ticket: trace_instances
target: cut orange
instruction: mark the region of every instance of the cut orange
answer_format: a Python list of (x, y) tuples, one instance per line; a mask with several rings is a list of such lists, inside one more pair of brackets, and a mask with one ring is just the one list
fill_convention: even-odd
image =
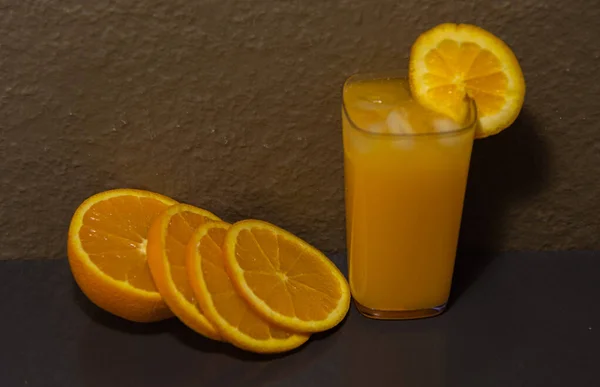
[(185, 249), (195, 229), (206, 223), (220, 220), (217, 216), (205, 210), (185, 204), (178, 204), (169, 208), (158, 216), (152, 223), (148, 235), (147, 253), (149, 266), (155, 283), (164, 300), (176, 316), (189, 327), (199, 333), (209, 338), (220, 340), (220, 335), (212, 323), (206, 318), (195, 297), (186, 272), (185, 261)]
[(474, 100), (478, 110), (479, 124), (476, 133), (476, 138), (483, 138), (498, 133), (512, 124), (521, 110), (525, 94), (525, 82), (521, 68), (512, 50), (500, 39), (491, 33), (473, 25), (448, 23), (439, 25), (419, 36), (412, 47), (409, 64), (409, 78), (412, 94), (424, 106), (449, 116), (460, 122), (465, 105), (464, 100), (467, 95)]
[(147, 264), (146, 249), (148, 230), (153, 219), (164, 210), (177, 202), (167, 197), (147, 191), (128, 189), (117, 189), (96, 194), (84, 201), (76, 211), (71, 221), (68, 236), (68, 254), (70, 266), (76, 282), (87, 297), (100, 308), (128, 320), (140, 322), (149, 322), (161, 320), (173, 316), (171, 312), (156, 289)]
[(255, 220), (246, 220), (234, 224), (227, 232), (224, 248), (225, 263), (233, 283), (237, 290), (263, 318), (287, 329), (303, 332), (317, 332), (326, 330), (338, 324), (344, 317), (349, 309), (350, 293), (346, 279), (336, 266), (322, 253), (307, 243), (286, 231), (266, 222)]
[(187, 247), (187, 271), (196, 295), (206, 314), (215, 324), (225, 339), (237, 347), (247, 350), (260, 353), (272, 353), (288, 351), (301, 345), (308, 340), (309, 334), (292, 333), (271, 324), (262, 319), (237, 292), (230, 279), (225, 268), (222, 247), (229, 224), (222, 222), (205, 224), (195, 231)]

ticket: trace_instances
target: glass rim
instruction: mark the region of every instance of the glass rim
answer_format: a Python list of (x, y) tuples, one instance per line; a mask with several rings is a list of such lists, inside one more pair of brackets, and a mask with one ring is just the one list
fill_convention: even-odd
[(467, 123), (457, 129), (443, 132), (409, 133), (376, 133), (360, 127), (351, 118), (346, 107), (346, 102), (344, 98), (344, 90), (347, 84), (355, 80), (404, 79), (408, 80), (407, 71), (396, 70), (394, 71), (366, 73), (356, 73), (348, 77), (342, 85), (342, 110), (344, 115), (352, 129), (356, 130), (366, 135), (376, 137), (403, 138), (444, 136), (457, 135), (472, 129), (475, 129), (478, 119), (477, 107), (474, 100), (468, 95), (465, 96), (465, 101), (468, 105), (468, 109), (467, 114), (470, 116)]

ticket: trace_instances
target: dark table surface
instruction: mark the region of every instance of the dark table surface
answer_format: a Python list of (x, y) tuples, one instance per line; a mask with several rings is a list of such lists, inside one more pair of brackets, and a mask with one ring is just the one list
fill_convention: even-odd
[[(600, 386), (600, 380), (600, 252), (591, 253), (509, 253), (496, 255), (459, 257), (450, 309), (440, 317), (410, 321), (375, 321), (364, 318), (353, 308), (344, 322), (336, 330), (314, 336), (307, 345), (291, 353), (277, 356), (259, 356), (240, 351), (227, 344), (209, 341), (192, 332), (175, 319), (153, 324), (130, 323), (105, 313), (87, 301), (72, 280), (66, 260), (0, 261), (0, 387), (21, 386), (112, 386), (330, 386), (486, 386)], [(332, 256), (343, 267), (344, 256)]]

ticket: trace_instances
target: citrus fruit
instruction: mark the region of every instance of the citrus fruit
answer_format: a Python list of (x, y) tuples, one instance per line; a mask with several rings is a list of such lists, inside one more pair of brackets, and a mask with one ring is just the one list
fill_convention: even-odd
[(68, 236), (68, 257), (72, 273), (79, 287), (91, 301), (104, 310), (131, 321), (144, 322), (158, 321), (172, 316), (171, 312), (156, 289), (147, 264), (146, 253), (147, 235), (152, 219), (170, 206), (176, 204), (174, 200), (152, 192), (130, 189), (117, 189), (96, 194), (86, 200), (79, 206), (71, 220)]
[(195, 297), (186, 272), (185, 261), (185, 248), (194, 230), (198, 227), (208, 222), (220, 220), (217, 216), (205, 210), (186, 204), (177, 204), (167, 209), (153, 220), (148, 235), (147, 254), (149, 267), (156, 286), (165, 301), (175, 315), (190, 328), (207, 337), (214, 339), (220, 339), (220, 335), (212, 323), (206, 318)]
[(267, 320), (288, 329), (301, 332), (317, 332), (326, 330), (338, 324), (344, 317), (349, 309), (350, 293), (346, 279), (336, 266), (322, 253), (296, 236), (269, 223), (257, 220), (246, 220), (238, 222), (231, 226), (226, 235), (224, 246), (225, 264), (232, 281), (237, 290), (260, 315)]
[(222, 222), (205, 224), (196, 230), (187, 247), (187, 271), (196, 295), (206, 314), (216, 325), (224, 338), (233, 345), (246, 350), (261, 353), (272, 353), (288, 351), (301, 345), (308, 340), (309, 334), (292, 333), (269, 323), (259, 316), (237, 292), (230, 279), (225, 268), (222, 247), (229, 224)]
[(447, 115), (461, 122), (466, 96), (474, 100), (478, 111), (479, 123), (476, 133), (476, 138), (483, 138), (498, 133), (512, 124), (521, 110), (525, 94), (525, 82), (521, 68), (512, 50), (500, 39), (491, 33), (473, 25), (445, 23), (438, 26), (420, 35), (412, 46), (409, 63), (409, 80), (413, 96), (424, 106)]

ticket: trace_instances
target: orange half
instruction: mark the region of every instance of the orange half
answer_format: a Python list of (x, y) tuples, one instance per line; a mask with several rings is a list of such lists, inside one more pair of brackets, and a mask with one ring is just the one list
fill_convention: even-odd
[(130, 189), (117, 189), (96, 194), (84, 201), (79, 207), (72, 218), (68, 235), (68, 254), (70, 267), (76, 282), (87, 297), (99, 307), (111, 313), (131, 321), (142, 322), (158, 321), (173, 316), (156, 288), (147, 263), (146, 250), (149, 229), (153, 219), (170, 206), (178, 202), (165, 196), (146, 191)]

